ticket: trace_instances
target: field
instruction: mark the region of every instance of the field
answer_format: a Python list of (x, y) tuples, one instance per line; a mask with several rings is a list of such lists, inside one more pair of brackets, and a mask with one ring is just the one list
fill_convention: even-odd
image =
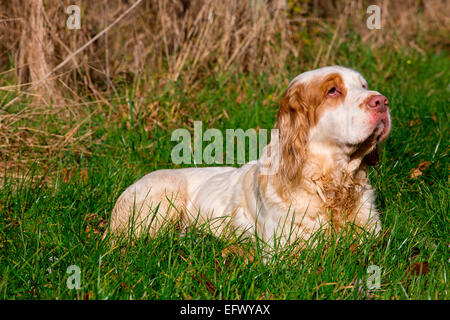
[[(319, 29), (317, 43), (308, 45), (310, 33), (299, 34), (306, 42), (304, 53), (298, 56), (287, 53), (277, 73), (275, 65), (218, 70), (199, 65), (193, 78), (182, 75), (189, 72), (188, 62), (177, 79), (163, 81), (164, 73), (144, 72), (127, 77), (121, 74), (111, 78), (111, 88), (94, 79), (94, 87), (79, 88), (79, 98), (65, 104), (36, 102), (31, 94), (9, 104), (21, 89), (9, 72), (0, 73), (0, 102), (1, 167), (0, 208), (0, 299), (436, 299), (449, 299), (450, 221), (448, 199), (448, 144), (450, 59), (447, 46), (438, 47), (419, 36), (414, 40), (422, 46), (416, 50), (402, 44), (397, 48), (392, 45), (370, 46), (357, 31), (349, 27), (344, 38), (337, 37), (336, 25), (330, 22), (330, 28)], [(317, 235), (317, 245), (292, 254), (293, 247), (282, 250), (265, 264), (256, 243), (236, 237), (217, 239), (201, 229), (189, 229), (184, 235), (174, 226), (168, 226), (155, 238), (146, 237), (121, 245), (102, 240), (115, 201), (127, 186), (152, 170), (181, 167), (171, 162), (170, 152), (177, 142), (171, 141), (171, 133), (178, 128), (193, 129), (193, 121), (202, 121), (203, 129), (272, 128), (279, 102), (289, 81), (299, 73), (326, 64), (337, 64), (354, 68), (366, 77), (370, 87), (389, 97), (393, 127), (390, 137), (383, 145), (381, 163), (370, 170), (370, 179), (377, 192), (377, 204), (382, 215), (383, 231), (381, 237), (356, 239), (336, 234), (329, 240)], [(371, 275), (367, 268), (372, 265), (379, 267), (381, 285), (379, 289), (368, 289)], [(68, 287), (73, 264), (81, 271), (81, 288), (77, 290)], [(4, 70), (14, 69), (15, 62), (10, 60)], [(235, 251), (247, 253), (244, 257)]]

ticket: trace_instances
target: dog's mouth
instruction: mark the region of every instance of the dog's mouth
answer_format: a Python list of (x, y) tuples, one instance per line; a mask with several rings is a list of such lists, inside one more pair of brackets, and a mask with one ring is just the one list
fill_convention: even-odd
[(380, 119), (377, 125), (375, 126), (374, 133), (376, 136), (376, 140), (378, 143), (382, 142), (386, 140), (390, 133), (391, 126), (390, 123), (389, 115), (387, 114), (383, 114), (380, 118)]
[(373, 166), (379, 164), (379, 158), (378, 143), (385, 140), (389, 134), (389, 130), (387, 126), (385, 121), (381, 121), (375, 128), (371, 135), (362, 142), (356, 146), (356, 150), (351, 154), (350, 159), (362, 158), (365, 164)]
[(351, 159), (359, 158), (359, 157), (363, 158), (363, 162), (367, 165), (374, 166), (379, 163), (379, 149), (378, 144), (386, 140), (390, 133), (391, 126), (390, 123), (389, 115), (386, 113), (381, 116), (381, 117), (370, 136), (357, 146), (356, 151), (351, 155)]

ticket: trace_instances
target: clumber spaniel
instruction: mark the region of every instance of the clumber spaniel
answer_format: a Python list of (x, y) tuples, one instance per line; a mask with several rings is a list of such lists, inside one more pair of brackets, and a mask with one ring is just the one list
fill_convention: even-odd
[(274, 129), (278, 129), (279, 137), (269, 143), (260, 159), (246, 164), (239, 168), (227, 167), (214, 167), (159, 170), (146, 175), (125, 190), (119, 198), (112, 212), (110, 228), (114, 234), (132, 231), (136, 236), (145, 231), (154, 234), (164, 222), (179, 223), (184, 226), (207, 222), (216, 236), (228, 230), (243, 231), (249, 235), (256, 235), (268, 243), (278, 239), (285, 244), (299, 238), (307, 240), (319, 228), (341, 230), (347, 223), (369, 232), (378, 233), (381, 228), (379, 214), (376, 209), (374, 192), (367, 177), (367, 168), (378, 161), (377, 145), (389, 136), (391, 125), (387, 98), (376, 91), (369, 90), (366, 80), (357, 71), (339, 66), (330, 66), (302, 73), (291, 81), (281, 102)]

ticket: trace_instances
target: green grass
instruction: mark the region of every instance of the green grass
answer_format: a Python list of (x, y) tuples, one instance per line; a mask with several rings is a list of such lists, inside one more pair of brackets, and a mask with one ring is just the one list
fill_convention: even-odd
[[(159, 114), (160, 126), (150, 130), (144, 129), (147, 121), (144, 107), (136, 108), (115, 123), (107, 123), (106, 115), (96, 114), (81, 130), (97, 127), (86, 155), (66, 150), (48, 161), (53, 164), (52, 170), (43, 175), (38, 163), (31, 167), (23, 179), (17, 180), (8, 174), (0, 190), (0, 298), (7, 299), (211, 299), (256, 299), (260, 298), (291, 299), (444, 299), (450, 298), (448, 285), (450, 249), (448, 199), (448, 150), (449, 60), (447, 55), (412, 55), (383, 52), (372, 52), (366, 48), (355, 50), (344, 43), (338, 50), (336, 63), (355, 68), (368, 78), (369, 86), (389, 97), (393, 124), (392, 133), (384, 147), (381, 164), (370, 171), (370, 179), (378, 194), (377, 203), (382, 214), (384, 237), (363, 239), (356, 253), (351, 239), (335, 236), (326, 244), (319, 238), (317, 247), (311, 247), (295, 255), (282, 252), (266, 264), (257, 250), (255, 259), (248, 263), (238, 255), (222, 256), (224, 248), (237, 244), (249, 250), (256, 245), (239, 239), (217, 239), (202, 231), (189, 230), (183, 238), (175, 228), (168, 228), (155, 238), (142, 238), (133, 244), (116, 246), (102, 240), (102, 234), (95, 231), (101, 221), (107, 220), (117, 197), (131, 183), (152, 170), (176, 166), (170, 163), (170, 150), (176, 143), (170, 141), (171, 132), (177, 127), (192, 127), (192, 120), (203, 121), (203, 130), (212, 127), (224, 130), (228, 128), (272, 128), (278, 102), (287, 79), (310, 67), (306, 63), (303, 70), (296, 63), (282, 72), (277, 81), (267, 81), (268, 75), (261, 77), (231, 75), (212, 78), (192, 91), (176, 83), (165, 91), (157, 92), (147, 103), (157, 103), (164, 112)], [(381, 269), (381, 289), (369, 291), (365, 285), (369, 275), (366, 268), (375, 264)], [(66, 284), (69, 274), (65, 272), (71, 264), (81, 268), (81, 290), (69, 290)], [(414, 180), (409, 173), (423, 161), (429, 161), (430, 165)], [(421, 264), (429, 268), (422, 274), (410, 274), (407, 269)], [(63, 168), (72, 168), (73, 174), (69, 180), (61, 173)], [(362, 286), (352, 286), (356, 278), (362, 281)], [(135, 98), (133, 91), (128, 95), (132, 102)], [(81, 178), (86, 169), (87, 179)], [(171, 107), (181, 102), (178, 108)]]

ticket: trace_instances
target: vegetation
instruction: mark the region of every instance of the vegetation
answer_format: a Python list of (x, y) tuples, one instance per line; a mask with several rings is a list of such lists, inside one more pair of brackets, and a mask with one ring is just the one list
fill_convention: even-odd
[[(0, 74), (0, 298), (8, 299), (448, 299), (450, 220), (448, 212), (448, 147), (449, 61), (445, 1), (410, 2), (408, 8), (387, 1), (380, 8), (390, 16), (384, 16), (382, 30), (367, 30), (365, 24), (367, 3), (361, 1), (345, 4), (338, 1), (330, 8), (317, 1), (272, 1), (259, 7), (247, 7), (262, 1), (209, 3), (194, 0), (188, 8), (184, 2), (144, 1), (141, 6), (124, 18), (109, 32), (44, 81), (35, 78), (28, 47), (13, 39), (23, 29), (18, 21), (0, 21), (11, 29), (8, 35), (2, 35), (5, 48), (0, 65), (5, 71)], [(203, 129), (272, 128), (279, 101), (290, 79), (303, 71), (329, 64), (343, 65), (361, 71), (371, 87), (389, 97), (393, 125), (392, 132), (383, 149), (381, 164), (370, 171), (370, 179), (377, 192), (377, 203), (382, 214), (383, 234), (377, 238), (352, 238), (334, 234), (330, 240), (317, 235), (317, 245), (298, 252), (288, 247), (265, 263), (257, 243), (236, 237), (217, 239), (201, 229), (190, 229), (184, 234), (173, 226), (168, 226), (156, 237), (119, 245), (102, 239), (113, 206), (120, 193), (131, 183), (152, 170), (180, 167), (171, 163), (170, 153), (175, 143), (170, 138), (173, 130), (179, 128), (193, 129), (193, 121), (202, 121)], [(42, 20), (42, 38), (53, 46), (53, 56), (47, 50), (45, 60), (50, 70), (99, 32), (130, 6), (126, 1), (113, 1), (110, 7), (84, 3), (82, 28), (78, 31), (64, 29), (66, 16), (62, 6), (48, 0), (44, 8), (48, 18)], [(81, 290), (69, 290), (67, 267), (77, 265), (81, 271)], [(32, 8), (21, 4), (4, 3), (5, 20), (16, 18)], [(367, 285), (369, 265), (379, 266), (381, 274), (381, 289), (370, 290)], [(98, 17), (98, 10), (105, 10), (104, 21)], [(30, 2), (39, 7), (40, 0)]]

